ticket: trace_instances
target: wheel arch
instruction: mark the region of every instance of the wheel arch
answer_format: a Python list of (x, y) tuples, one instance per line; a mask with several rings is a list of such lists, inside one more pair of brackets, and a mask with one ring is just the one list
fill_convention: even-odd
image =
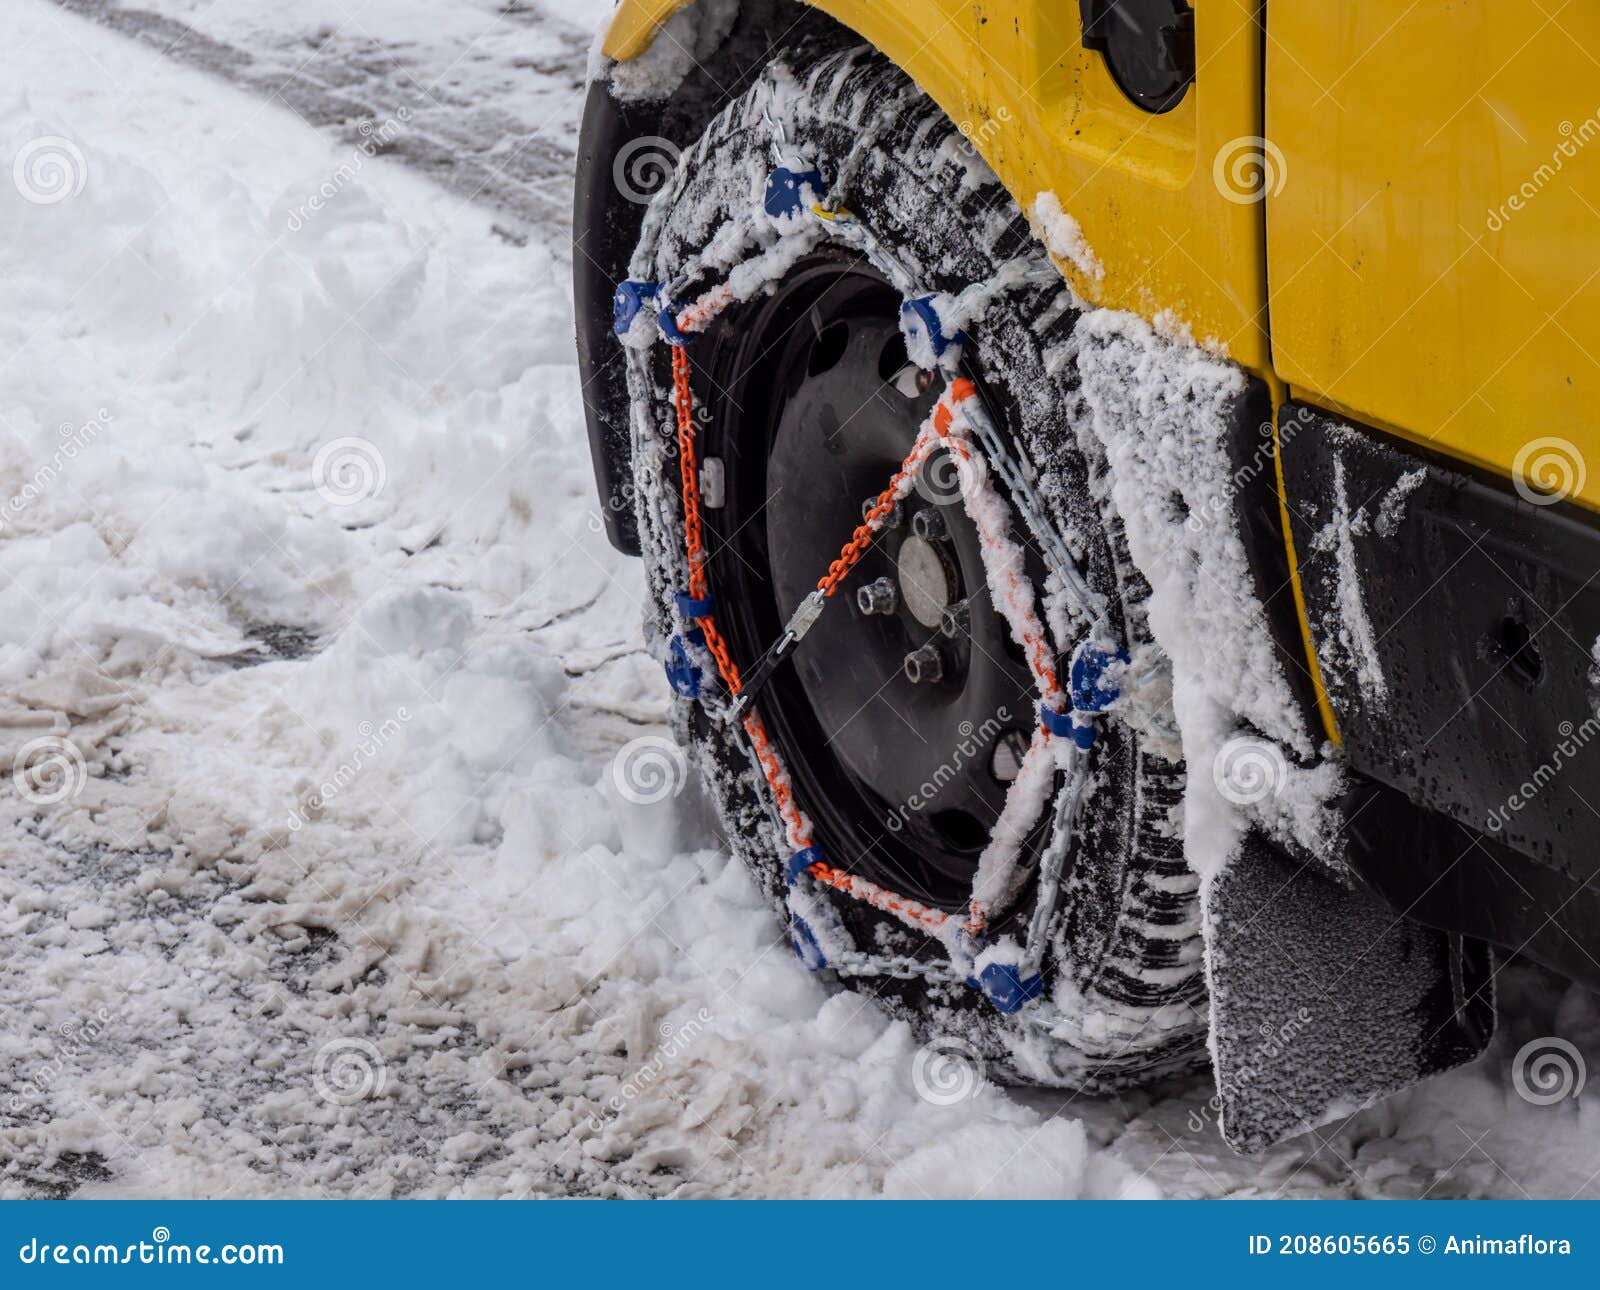
[[(1263, 202), (1231, 188), (1238, 167), (1261, 155), (1242, 145), (1262, 145), (1262, 37), (1257, 0), (1209, 0), (1196, 6), (1196, 80), (1175, 109), (1155, 115), (1138, 108), (1119, 90), (1099, 55), (1084, 48), (1078, 6), (1041, 0), (745, 0), (741, 7), (808, 9), (824, 14), (893, 61), (961, 130), (1024, 211), (1031, 213), (1040, 194), (1055, 193), (1074, 235), (1048, 238), (1053, 258), (1078, 295), (1090, 304), (1167, 320), (1260, 376), (1272, 379), (1267, 335)], [(628, 62), (645, 56), (672, 18), (706, 0), (621, 0), (601, 48), (612, 61)]]
[(642, 201), (619, 199), (619, 170), (628, 160), (625, 150), (640, 142), (680, 149), (689, 145), (731, 99), (736, 98), (783, 47), (803, 38), (841, 31), (823, 10), (810, 8), (797, 15), (795, 0), (737, 0), (737, 16), (716, 53), (714, 70), (697, 64), (666, 100), (623, 101), (610, 92), (610, 63), (632, 61), (645, 54), (669, 19), (688, 7), (692, 0), (621, 0), (604, 40), (602, 52), (611, 62), (592, 69), (579, 136), (574, 193), (573, 234), (574, 309), (579, 366), (590, 446), (600, 499), (599, 518), (612, 545), (628, 556), (641, 554), (632, 491), (625, 352), (612, 337), (611, 298), (617, 283), (625, 278), (646, 207)]

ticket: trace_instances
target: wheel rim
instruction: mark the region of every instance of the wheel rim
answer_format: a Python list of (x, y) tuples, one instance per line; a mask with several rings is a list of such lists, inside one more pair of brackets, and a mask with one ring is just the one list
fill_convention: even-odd
[[(962, 508), (953, 462), (935, 460), (797, 651), (759, 700), (763, 716), (787, 757), (799, 798), (832, 861), (932, 905), (958, 910), (969, 897), (976, 866), (1031, 733), (1036, 696), (1027, 667), (990, 602), (976, 530)], [(725, 463), (726, 504), (710, 514), (712, 573), (733, 648), (740, 659), (757, 658), (822, 574), (905, 456), (937, 399), (938, 387), (908, 367), (898, 325), (899, 296), (881, 277), (853, 262), (822, 255), (795, 268), (771, 297), (725, 320), (711, 348), (702, 399), (712, 409), (707, 443)], [(875, 613), (857, 602), (869, 588)]]

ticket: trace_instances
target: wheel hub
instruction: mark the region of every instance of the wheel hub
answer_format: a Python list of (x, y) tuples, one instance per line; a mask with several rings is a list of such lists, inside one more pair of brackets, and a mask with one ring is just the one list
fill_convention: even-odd
[[(784, 749), (798, 796), (828, 848), (854, 870), (933, 905), (960, 908), (1031, 731), (1037, 701), (1025, 662), (989, 601), (979, 536), (954, 492), (919, 481), (852, 572), (850, 581), (760, 699), (764, 719)], [(724, 535), (713, 573), (736, 653), (750, 659), (766, 648), (860, 523), (864, 499), (876, 499), (909, 452), (940, 391), (908, 365), (898, 325), (899, 295), (875, 275), (831, 261), (795, 270), (775, 295), (725, 331), (711, 378), (724, 393), (711, 420), (728, 467), (727, 504), (713, 519)]]
[(899, 598), (915, 621), (928, 628), (939, 628), (945, 610), (957, 597), (958, 576), (953, 559), (927, 539), (914, 534), (902, 540), (896, 564)]

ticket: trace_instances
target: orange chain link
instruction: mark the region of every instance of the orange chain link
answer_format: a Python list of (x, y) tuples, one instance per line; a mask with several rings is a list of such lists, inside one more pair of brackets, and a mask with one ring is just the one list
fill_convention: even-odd
[[(691, 368), (685, 347), (677, 344), (673, 348), (674, 396), (690, 597), (703, 601), (707, 594), (703, 527), (700, 509)], [(757, 712), (753, 707), (742, 720), (784, 825), (788, 842), (797, 852), (814, 846), (810, 825), (794, 798), (791, 782)], [(804, 870), (813, 879), (935, 934), (942, 930), (951, 917), (818, 860)], [(740, 671), (711, 614), (695, 619), (730, 694), (738, 695), (743, 687)], [(818, 588), (830, 595), (869, 546), (873, 530), (865, 521), (829, 572), (830, 586)], [(910, 457), (867, 516), (881, 518), (893, 507), (900, 482), (916, 465)]]

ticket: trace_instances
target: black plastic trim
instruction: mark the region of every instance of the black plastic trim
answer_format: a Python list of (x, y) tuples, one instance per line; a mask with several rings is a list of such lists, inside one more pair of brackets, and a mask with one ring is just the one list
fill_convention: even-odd
[(613, 181), (613, 166), (621, 148), (639, 133), (602, 78), (589, 87), (580, 133), (573, 213), (573, 262), (577, 352), (592, 460), (605, 531), (612, 545), (628, 556), (641, 554), (633, 500), (628, 396), (624, 352), (612, 333), (611, 298), (639, 236), (645, 207), (621, 198)]
[(1508, 482), (1303, 403), (1284, 408), (1281, 432), (1285, 487), (1312, 635), (1349, 768), (1438, 818), (1409, 814), (1385, 797), (1360, 808), (1383, 822), (1353, 848), (1352, 863), (1404, 913), (1525, 952), (1579, 979), (1600, 980), (1600, 896), (1589, 886), (1600, 873), (1593, 837), (1600, 826), (1600, 698), (1594, 650), (1600, 628), (1600, 527), (1592, 515), (1567, 502), (1527, 500)]
[(1265, 612), (1277, 659), (1287, 679), (1301, 725), (1314, 748), (1322, 742), (1323, 726), (1317, 704), (1315, 684), (1307, 659), (1287, 553), (1277, 481), (1271, 394), (1264, 382), (1249, 377), (1243, 395), (1232, 405), (1232, 424), (1225, 444), (1234, 483), (1235, 524), (1251, 569), (1255, 593)]
[(697, 51), (696, 68), (667, 100), (624, 104), (611, 95), (609, 78), (601, 73), (589, 87), (578, 143), (573, 222), (574, 303), (579, 367), (601, 512), (609, 540), (626, 555), (640, 555), (632, 480), (631, 443), (625, 357), (612, 332), (612, 298), (617, 284), (625, 278), (647, 206), (621, 191), (614, 177), (619, 154), (636, 140), (647, 140), (654, 155), (690, 144), (727, 103), (743, 94), (754, 77), (781, 53), (828, 49), (858, 40), (824, 13), (784, 0), (743, 0), (731, 32), (714, 52)]

